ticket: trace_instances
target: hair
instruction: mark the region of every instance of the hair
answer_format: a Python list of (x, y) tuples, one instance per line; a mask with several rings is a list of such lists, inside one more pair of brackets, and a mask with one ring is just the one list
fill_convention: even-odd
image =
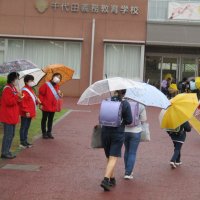
[(30, 81), (34, 81), (34, 76), (28, 74), (28, 76), (27, 74), (24, 78), (24, 83), (28, 83)]
[(181, 80), (184, 82), (188, 81), (187, 80), (187, 78), (185, 77)]
[(9, 84), (13, 82), (14, 80), (19, 78), (19, 73), (15, 72), (12, 72), (8, 74), (7, 79), (7, 83)]
[(60, 76), (61, 80), (62, 79), (62, 75), (59, 73), (54, 73), (52, 76), (52, 81), (55, 76)]
[(125, 95), (126, 91), (126, 89), (122, 89), (124, 90), (117, 90), (118, 94), (121, 95)]

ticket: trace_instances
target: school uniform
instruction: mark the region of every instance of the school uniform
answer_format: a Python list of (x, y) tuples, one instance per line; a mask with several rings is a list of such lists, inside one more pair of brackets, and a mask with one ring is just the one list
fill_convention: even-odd
[[(28, 131), (31, 123), (32, 117), (33, 119), (36, 115), (36, 105), (37, 103), (36, 96), (31, 86), (25, 85), (24, 89), (23, 87), (22, 89), (22, 93), (23, 97), (21, 102), (20, 105), (21, 124), (20, 131), (20, 140), (21, 144), (27, 145), (26, 144), (28, 143), (27, 139), (28, 135)], [(26, 115), (28, 112), (30, 115), (28, 118)]]
[[(58, 93), (59, 89), (59, 85), (51, 82), (45, 82), (39, 89), (39, 98), (42, 104), (42, 117), (41, 126), (43, 137), (47, 137), (46, 136), (52, 137), (52, 128), (54, 115), (57, 109), (58, 97), (59, 99)], [(47, 126), (46, 128), (46, 124), (47, 122)], [(53, 92), (54, 90), (54, 94)]]
[(11, 84), (7, 84), (4, 88), (3, 92), (2, 93), (1, 103), (0, 112), (0, 122), (4, 123), (3, 124), (4, 130), (4, 134), (3, 138), (2, 145), (1, 155), (6, 156), (7, 156), (11, 155), (10, 150), (11, 145), (15, 134), (15, 127), (16, 125), (19, 121), (19, 99), (17, 89)]

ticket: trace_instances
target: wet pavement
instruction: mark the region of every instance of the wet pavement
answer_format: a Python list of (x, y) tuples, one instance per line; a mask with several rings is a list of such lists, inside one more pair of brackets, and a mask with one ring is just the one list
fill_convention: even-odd
[(158, 117), (159, 109), (148, 108), (147, 111), (151, 134), (151, 142), (145, 143), (140, 143), (136, 165), (134, 171), (134, 180), (128, 181), (123, 179), (124, 169), (122, 157), (118, 162), (116, 170), (117, 186), (110, 192), (104, 192), (99, 186), (104, 174), (106, 160), (102, 149), (90, 149), (90, 140), (93, 126), (98, 123), (98, 114), (99, 106), (76, 106), (77, 99), (73, 98), (66, 98), (64, 106), (72, 111), (63, 119), (55, 125), (53, 131), (55, 135), (55, 140), (44, 140), (40, 138), (34, 142), (34, 146), (21, 152), (16, 159), (9, 161), (0, 161), (0, 166), (10, 164), (7, 166), (18, 165), (22, 165), (38, 166), (37, 170), (19, 170), (10, 168), (4, 169), (0, 168), (0, 200), (83, 200), (104, 200), (108, 199), (111, 200), (127, 200), (131, 199), (138, 200), (200, 200), (200, 136), (194, 131), (187, 134), (187, 138), (182, 151), (182, 157), (183, 165), (175, 170), (170, 169), (169, 162), (173, 149), (169, 136), (159, 128)]

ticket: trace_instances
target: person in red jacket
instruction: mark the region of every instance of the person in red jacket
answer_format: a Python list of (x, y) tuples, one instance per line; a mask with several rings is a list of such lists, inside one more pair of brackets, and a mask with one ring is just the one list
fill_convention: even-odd
[(15, 127), (19, 120), (19, 103), (21, 100), (23, 96), (18, 92), (15, 86), (18, 86), (18, 82), (19, 74), (15, 72), (11, 72), (7, 77), (7, 84), (4, 88), (3, 92), (2, 93), (1, 103), (0, 114), (0, 120), (3, 124), (4, 134), (2, 144), (1, 154), (1, 158), (8, 159), (12, 159), (16, 157), (16, 156), (11, 153), (10, 150), (15, 133)]
[(56, 111), (57, 111), (59, 100), (63, 95), (61, 91), (60, 90), (58, 83), (60, 82), (62, 78), (61, 74), (57, 73), (53, 74), (51, 81), (44, 83), (39, 89), (39, 98), (41, 102), (41, 104), (40, 109), (42, 110), (42, 114), (41, 127), (43, 138), (46, 139), (51, 138), (49, 139), (54, 139), (52, 132), (53, 119)]
[(35, 85), (34, 81), (34, 77), (31, 75), (27, 75), (24, 77), (24, 81), (25, 85), (22, 89), (22, 92), (23, 98), (20, 105), (21, 124), (20, 131), (20, 147), (23, 148), (28, 148), (32, 146), (33, 145), (28, 142), (28, 131), (31, 123), (32, 117), (33, 119), (36, 115), (36, 104), (40, 103), (39, 99), (36, 96), (33, 89), (31, 88)]

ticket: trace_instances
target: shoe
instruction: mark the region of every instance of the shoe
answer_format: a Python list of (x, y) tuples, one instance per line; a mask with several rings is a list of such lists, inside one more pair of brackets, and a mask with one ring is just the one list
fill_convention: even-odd
[(10, 156), (10, 154), (6, 155), (3, 155), (2, 153), (1, 158), (4, 159), (12, 159), (16, 158), (16, 156), (11, 154)]
[(181, 160), (180, 162), (175, 162), (175, 165), (178, 166), (182, 165), (182, 164)]
[(130, 175), (126, 175), (125, 174), (124, 179), (129, 180), (133, 179), (133, 175), (131, 173)]
[(31, 148), (33, 145), (27, 142), (26, 141), (27, 148)]
[(104, 190), (105, 191), (110, 191), (110, 182), (104, 179), (101, 183), (101, 185), (100, 185)]
[(47, 137), (51, 139), (55, 139), (54, 138), (51, 133), (47, 133)]
[(48, 139), (49, 138), (46, 133), (44, 134), (42, 134), (43, 139)]
[(170, 165), (172, 169), (175, 169), (176, 167), (175, 162), (170, 162)]
[(109, 183), (111, 187), (115, 186), (116, 184), (116, 179), (114, 178), (110, 178), (110, 179)]
[(24, 149), (28, 148), (28, 145), (24, 142), (22, 142), (19, 146), (19, 147)]

